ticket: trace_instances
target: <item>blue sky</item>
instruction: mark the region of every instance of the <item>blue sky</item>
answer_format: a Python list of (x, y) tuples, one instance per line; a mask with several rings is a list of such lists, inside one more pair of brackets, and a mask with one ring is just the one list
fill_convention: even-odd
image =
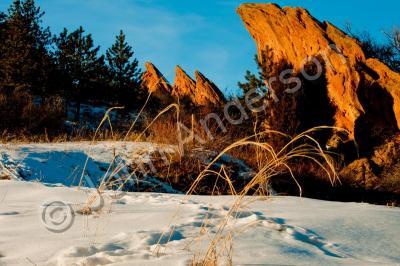
[[(103, 51), (113, 43), (115, 36), (121, 28), (126, 32), (129, 43), (133, 46), (138, 58), (142, 64), (146, 61), (152, 61), (171, 82), (173, 82), (175, 65), (179, 64), (191, 75), (197, 68), (217, 84), (225, 93), (230, 94), (237, 92), (237, 81), (243, 79), (246, 69), (255, 70), (255, 64), (253, 58), (256, 52), (255, 45), (235, 11), (242, 1), (234, 0), (36, 0), (46, 13), (44, 18), (45, 24), (49, 25), (53, 33), (59, 33), (65, 26), (72, 31), (81, 25), (89, 32), (93, 34), (96, 44), (100, 45)], [(396, 0), (338, 0), (332, 1), (316, 0), (275, 0), (280, 6), (301, 6), (306, 8), (316, 17), (320, 20), (327, 20), (340, 27), (344, 26), (346, 22), (350, 22), (356, 31), (368, 30), (374, 36), (381, 39), (383, 29), (390, 29), (396, 25), (400, 26), (400, 1)], [(0, 9), (4, 11), (13, 0), (0, 0)]]

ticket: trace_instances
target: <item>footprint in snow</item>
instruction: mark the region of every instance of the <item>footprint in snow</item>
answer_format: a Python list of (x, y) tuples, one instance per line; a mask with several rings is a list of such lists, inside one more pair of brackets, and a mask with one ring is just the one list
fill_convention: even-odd
[(265, 219), (262, 221), (262, 225), (269, 229), (271, 229), (279, 232), (285, 234), (285, 238), (290, 239), (308, 244), (313, 246), (328, 256), (340, 258), (346, 258), (351, 257), (340, 250), (341, 249), (337, 244), (331, 243), (327, 241), (322, 237), (310, 230), (297, 226), (289, 225), (285, 223), (284, 219), (278, 218), (272, 218), (270, 219)]
[(325, 254), (325, 255), (340, 258), (345, 258), (351, 256), (340, 250), (342, 249), (337, 244), (331, 243), (316, 233), (310, 230), (297, 226), (286, 224), (285, 220), (280, 218), (267, 218), (260, 212), (246, 211), (239, 211), (229, 212), (229, 208), (225, 207), (222, 210), (203, 205), (200, 210), (192, 225), (196, 227), (214, 227), (221, 223), (227, 216), (228, 212), (231, 219), (229, 220), (228, 225), (236, 227), (252, 225), (256, 227), (260, 225), (270, 230), (272, 230), (285, 234), (284, 238), (302, 242), (313, 246)]
[(4, 212), (0, 213), (0, 216), (10, 216), (19, 215), (20, 213), (15, 211), (12, 211), (8, 212)]
[[(169, 230), (165, 232), (157, 231), (140, 231), (132, 233), (122, 233), (113, 238), (111, 241), (100, 245), (92, 245), (88, 247), (72, 247), (59, 253), (53, 260), (62, 261), (67, 264), (79, 261), (79, 265), (100, 265), (111, 264), (122, 261), (130, 261), (136, 259), (145, 259), (147, 260), (168, 255), (167, 245), (178, 245), (186, 238), (180, 230)], [(157, 252), (157, 247), (161, 247), (163, 252)], [(171, 249), (171, 252), (175, 254), (176, 250)]]

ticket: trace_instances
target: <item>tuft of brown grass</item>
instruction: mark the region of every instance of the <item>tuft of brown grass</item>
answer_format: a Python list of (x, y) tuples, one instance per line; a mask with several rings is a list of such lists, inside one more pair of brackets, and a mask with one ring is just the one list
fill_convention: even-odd
[[(260, 164), (260, 168), (256, 174), (248, 183), (244, 188), (237, 192), (232, 185), (232, 194), (235, 198), (227, 213), (225, 218), (217, 227), (216, 233), (208, 236), (210, 240), (206, 249), (199, 251), (192, 264), (195, 265), (217, 265), (221, 264), (221, 260), (225, 258), (225, 263), (232, 261), (231, 249), (229, 244), (237, 233), (226, 226), (233, 219), (235, 219), (235, 213), (239, 213), (242, 208), (246, 205), (251, 198), (245, 197), (251, 193), (255, 196), (263, 195), (267, 196), (268, 191), (267, 189), (269, 181), (276, 176), (280, 175), (286, 171), (298, 186), (300, 197), (302, 194), (302, 189), (289, 165), (292, 160), (300, 159), (306, 159), (311, 161), (320, 167), (327, 175), (332, 185), (340, 181), (336, 173), (334, 161), (329, 154), (324, 151), (318, 142), (311, 136), (313, 132), (321, 130), (332, 129), (331, 127), (317, 127), (306, 131), (293, 138), (278, 131), (268, 130), (240, 140), (233, 143), (224, 149), (206, 168), (197, 178), (187, 193), (187, 197), (189, 197), (203, 178), (210, 172), (210, 168), (221, 156), (238, 147), (249, 146), (257, 147), (259, 151), (257, 157), (263, 160), (263, 164)], [(285, 137), (289, 140), (281, 149), (277, 150), (268, 143), (258, 141), (264, 134), (274, 134)], [(221, 174), (221, 178), (228, 183), (233, 183), (229, 176)]]
[(0, 180), (12, 180), (11, 176), (6, 174), (2, 174), (4, 173), (0, 174)]
[[(336, 165), (334, 160), (328, 152), (324, 151), (316, 139), (312, 137), (313, 133), (324, 130), (339, 130), (341, 129), (325, 126), (321, 126), (306, 131), (294, 137), (288, 135), (277, 131), (267, 130), (239, 140), (232, 143), (222, 150), (205, 168), (194, 180), (187, 191), (185, 201), (198, 191), (201, 183), (210, 176), (214, 176), (216, 180), (220, 180), (226, 183), (230, 190), (229, 194), (234, 195), (234, 202), (230, 207), (225, 217), (217, 227), (217, 232), (214, 234), (209, 233), (206, 227), (202, 227), (199, 233), (200, 236), (206, 231), (209, 242), (205, 249), (200, 248), (196, 251), (192, 261), (192, 265), (220, 265), (224, 260), (224, 264), (232, 265), (232, 254), (234, 238), (238, 232), (233, 231), (227, 227), (228, 223), (236, 218), (235, 214), (239, 213), (252, 199), (251, 195), (256, 196), (268, 196), (268, 186), (270, 181), (275, 177), (287, 174), (297, 186), (299, 191), (299, 195), (302, 196), (302, 188), (297, 180), (295, 173), (301, 171), (301, 168), (294, 170), (292, 162), (297, 160), (297, 166), (299, 160), (308, 162), (314, 165), (315, 169), (326, 176), (332, 186), (340, 182), (336, 170)], [(244, 149), (256, 151), (253, 154), (258, 166), (258, 171), (246, 185), (238, 190), (233, 184), (235, 182), (222, 166), (219, 171), (212, 168), (221, 157), (226, 154), (233, 153), (237, 149)], [(277, 149), (267, 142), (263, 141), (266, 136), (275, 135), (287, 140), (283, 146)], [(214, 187), (211, 194), (215, 193)]]
[[(292, 163), (299, 160), (306, 160), (314, 164), (325, 174), (332, 185), (340, 182), (336, 172), (334, 160), (321, 146), (316, 139), (312, 137), (313, 133), (324, 130), (341, 130), (336, 128), (321, 126), (306, 131), (294, 137), (280, 132), (268, 129), (229, 143), (208, 163), (203, 166), (201, 171), (188, 186), (186, 196), (183, 202), (187, 201), (192, 195), (197, 193), (203, 181), (211, 178), (215, 182), (211, 190), (212, 195), (218, 194), (217, 182), (224, 182), (229, 193), (234, 196), (233, 201), (226, 214), (216, 227), (216, 232), (212, 233), (208, 231), (205, 220), (198, 234), (198, 241), (203, 243), (204, 239), (208, 239), (206, 246), (199, 244), (194, 253), (191, 265), (207, 265), (233, 264), (233, 250), (235, 237), (240, 234), (240, 229), (232, 229), (228, 225), (237, 218), (237, 214), (256, 198), (268, 196), (269, 191), (268, 186), (270, 181), (275, 177), (287, 174), (298, 187), (299, 195), (302, 196), (302, 188), (297, 180)], [(238, 187), (234, 185), (234, 181), (223, 165), (219, 170), (214, 168), (215, 164), (226, 154), (234, 154), (238, 151), (252, 150), (257, 171), (245, 185)], [(123, 166), (121, 162), (115, 164), (115, 159), (118, 154), (114, 154), (114, 158), (96, 191), (91, 194), (81, 210), (82, 214), (90, 215), (94, 210), (93, 206), (97, 198), (102, 196), (103, 192), (109, 188), (111, 184), (118, 184), (117, 190), (121, 190), (138, 169), (132, 169), (130, 174), (116, 178), (119, 171)], [(176, 121), (180, 121), (180, 109), (178, 104), (171, 104), (157, 114), (140, 133), (136, 133), (134, 141), (144, 138), (149, 132), (161, 134), (167, 132), (182, 137), (183, 132), (180, 127), (173, 123), (165, 125), (156, 122), (171, 110), (175, 110)], [(176, 154), (169, 159), (181, 162), (186, 159), (185, 155), (195, 153), (198, 144), (194, 141), (186, 143), (177, 143)], [(95, 142), (103, 125), (108, 123), (111, 136), (115, 140), (122, 137), (115, 134), (109, 116), (110, 109), (105, 115), (98, 127), (91, 142)], [(275, 147), (267, 141), (272, 135), (287, 140), (282, 146)], [(162, 233), (155, 253), (160, 252), (162, 239), (171, 239), (174, 230)], [(126, 141), (133, 130), (138, 119), (136, 119), (122, 139)], [(199, 160), (193, 160), (189, 165), (198, 164)], [(169, 228), (174, 228), (172, 220)], [(190, 130), (195, 131), (194, 123)], [(159, 141), (172, 141), (164, 138)], [(88, 163), (87, 159), (84, 169)], [(180, 171), (179, 166), (176, 170)], [(81, 183), (83, 178), (82, 174)]]

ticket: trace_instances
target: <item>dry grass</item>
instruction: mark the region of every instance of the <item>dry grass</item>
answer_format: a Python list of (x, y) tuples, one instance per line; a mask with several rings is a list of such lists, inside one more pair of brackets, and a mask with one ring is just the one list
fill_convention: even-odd
[[(126, 176), (116, 178), (117, 174), (124, 168), (129, 167), (121, 162), (115, 164), (115, 160), (119, 154), (114, 153), (112, 161), (110, 164), (99, 185), (95, 192), (90, 195), (85, 205), (81, 208), (80, 212), (83, 214), (91, 214), (94, 210), (93, 205), (98, 197), (102, 199), (102, 194), (108, 189), (117, 187), (117, 190), (123, 190), (124, 186), (135, 176), (136, 178), (136, 172), (142, 170), (138, 167), (131, 169), (131, 173)], [(101, 128), (106, 124), (108, 124), (110, 134), (114, 141), (120, 140), (123, 141), (132, 141), (136, 142), (142, 139), (149, 128), (164, 114), (172, 109), (176, 110), (177, 119), (179, 119), (179, 106), (176, 104), (172, 104), (160, 111), (150, 123), (139, 133), (132, 133), (134, 128), (148, 103), (151, 96), (150, 93), (144, 105), (138, 114), (138, 115), (124, 135), (116, 135), (114, 131), (110, 116), (110, 113), (114, 110), (121, 109), (121, 107), (115, 107), (108, 109), (93, 135), (92, 143), (96, 142), (101, 134)], [(82, 186), (86, 168), (90, 158), (88, 156), (85, 162), (80, 179), (80, 183)]]
[(4, 173), (1, 173), (0, 176), (0, 180), (12, 180), (12, 177), (11, 176)]
[[(237, 229), (233, 230), (227, 226), (232, 220), (236, 219), (236, 215), (254, 199), (248, 195), (261, 196), (268, 196), (268, 185), (270, 180), (285, 173), (297, 184), (300, 197), (302, 193), (302, 189), (291, 167), (291, 162), (298, 160), (309, 160), (324, 172), (332, 185), (340, 181), (336, 173), (335, 164), (330, 155), (324, 151), (316, 139), (312, 138), (313, 133), (323, 130), (332, 130), (332, 127), (317, 127), (293, 137), (277, 131), (268, 130), (243, 138), (228, 145), (204, 167), (187, 189), (186, 200), (198, 190), (201, 183), (211, 175), (215, 181), (225, 182), (230, 191), (229, 195), (234, 195), (234, 200), (225, 217), (217, 226), (216, 233), (210, 233), (204, 225), (200, 229), (199, 236), (206, 235), (209, 241), (204, 249), (201, 244), (194, 253), (191, 265), (216, 265), (225, 264), (232, 265), (233, 249), (235, 236), (240, 233)], [(212, 168), (224, 154), (233, 153), (239, 149), (252, 149), (258, 170), (248, 183), (238, 189), (233, 184), (234, 182), (223, 166), (219, 171)], [(94, 210), (93, 205), (97, 197), (100, 197), (110, 184), (118, 184), (121, 190), (138, 169), (133, 169), (131, 174), (117, 180), (112, 180), (123, 166), (112, 163), (100, 184), (96, 192), (89, 196), (86, 204), (81, 210), (82, 214), (90, 215)], [(176, 118), (179, 122), (179, 105), (171, 104), (156, 116), (136, 138), (141, 139), (149, 129), (160, 134), (168, 131), (170, 135), (178, 135), (182, 137), (181, 128), (172, 123), (165, 125), (156, 121), (171, 110), (176, 110)], [(188, 151), (193, 151), (194, 141), (178, 145), (175, 161), (183, 160)], [(104, 117), (96, 131), (92, 141), (96, 141), (100, 129), (105, 123), (109, 123), (111, 135), (116, 139), (109, 116), (110, 109)], [(286, 139), (286, 143), (279, 149), (264, 141), (274, 135)], [(124, 138), (131, 132), (135, 125), (135, 120)], [(165, 239), (167, 231), (159, 239)], [(215, 194), (215, 184), (211, 193)], [(160, 245), (155, 252), (159, 252)], [(161, 139), (167, 142), (171, 140)]]
[[(207, 167), (197, 178), (187, 193), (188, 198), (203, 178), (210, 172), (216, 173), (208, 169), (224, 154), (238, 147), (247, 146), (251, 146), (259, 148), (259, 152), (256, 156), (264, 162), (260, 167), (257, 173), (247, 185), (238, 192), (232, 185), (232, 195), (236, 195), (233, 203), (230, 207), (226, 216), (218, 226), (217, 232), (208, 236), (210, 240), (206, 249), (198, 251), (193, 261), (193, 265), (220, 265), (224, 259), (224, 264), (231, 264), (232, 260), (231, 247), (234, 236), (238, 233), (228, 228), (227, 225), (232, 219), (235, 219), (235, 213), (239, 213), (252, 199), (247, 197), (252, 191), (254, 196), (267, 195), (267, 187), (270, 180), (275, 177), (285, 172), (289, 173), (294, 182), (298, 185), (300, 197), (302, 193), (302, 189), (289, 165), (291, 161), (300, 158), (310, 160), (320, 167), (327, 175), (332, 185), (339, 181), (332, 158), (324, 151), (316, 140), (309, 135), (314, 132), (320, 130), (328, 129), (328, 127), (319, 127), (307, 131), (293, 138), (286, 136), (289, 140), (283, 148), (276, 151), (270, 144), (256, 141), (265, 134), (270, 134), (285, 135), (280, 132), (272, 131), (263, 132), (238, 141), (225, 148)], [(228, 184), (232, 184), (230, 176), (219, 173), (221, 179), (225, 180)]]
[[(292, 169), (294, 164), (294, 166), (299, 165), (299, 161), (309, 161), (308, 168), (313, 167), (314, 171), (324, 174), (332, 186), (340, 182), (336, 172), (336, 167), (334, 159), (328, 153), (324, 151), (316, 139), (312, 137), (315, 132), (326, 130), (339, 130), (341, 129), (321, 126), (308, 130), (294, 137), (272, 130), (268, 130), (243, 138), (228, 145), (208, 164), (204, 168), (191, 184), (187, 192), (186, 200), (201, 189), (202, 182), (212, 176), (214, 183), (214, 187), (209, 187), (212, 195), (215, 195), (215, 187), (218, 181), (223, 181), (230, 190), (229, 194), (234, 195), (235, 199), (226, 216), (218, 226), (217, 232), (214, 234), (209, 233), (206, 227), (201, 228), (199, 235), (207, 234), (207, 238), (210, 239), (206, 249), (198, 248), (194, 253), (192, 265), (209, 265), (232, 264), (234, 238), (239, 232), (230, 230), (227, 225), (230, 221), (236, 219), (235, 213), (240, 213), (240, 210), (247, 206), (252, 199), (249, 195), (260, 196), (268, 196), (268, 183), (275, 177), (287, 174), (291, 177), (292, 181), (297, 184), (300, 197), (302, 194), (302, 188), (296, 178), (295, 172), (302, 172), (301, 168)], [(223, 167), (219, 170), (212, 169), (216, 162), (225, 154), (243, 153), (243, 151), (252, 151), (252, 155), (258, 170), (252, 179), (243, 187), (239, 190), (233, 185), (234, 181)], [(262, 141), (265, 139), (270, 139), (272, 134), (287, 140), (283, 147), (277, 149), (267, 142)], [(179, 166), (184, 166), (187, 161), (180, 163)], [(188, 148), (194, 143), (189, 143), (187, 148)], [(189, 165), (193, 166), (193, 163), (189, 161)], [(180, 161), (187, 159), (181, 157)], [(166, 236), (163, 234), (160, 240)], [(178, 171), (188, 172), (181, 169)], [(200, 162), (195, 161), (196, 165)]]
[(140, 133), (132, 132), (127, 136), (125, 131), (112, 131), (109, 129), (103, 129), (96, 133), (83, 130), (74, 131), (73, 133), (65, 133), (53, 135), (48, 135), (44, 130), (43, 134), (37, 134), (33, 135), (26, 131), (19, 132), (19, 134), (11, 133), (6, 130), (0, 133), (0, 143), (61, 143), (68, 142), (93, 141), (95, 136), (95, 141), (121, 141), (125, 139), (125, 141), (146, 141), (145, 135), (138, 138)]
[[(233, 264), (233, 249), (235, 236), (240, 235), (240, 230), (232, 230), (226, 225), (236, 218), (237, 214), (255, 198), (248, 195), (261, 196), (268, 196), (268, 185), (271, 179), (282, 174), (288, 174), (293, 181), (298, 187), (299, 195), (302, 195), (302, 189), (295, 176), (291, 163), (297, 160), (307, 160), (318, 166), (326, 175), (332, 185), (339, 181), (336, 174), (334, 160), (321, 147), (317, 140), (312, 137), (313, 132), (324, 130), (331, 130), (331, 127), (318, 127), (307, 131), (294, 137), (289, 136), (277, 131), (267, 130), (233, 141), (234, 137), (230, 136), (204, 144), (203, 148), (219, 146), (220, 152), (208, 163), (199, 168), (200, 172), (189, 185), (187, 189), (186, 200), (196, 193), (204, 180), (211, 178), (214, 182), (211, 191), (212, 196), (219, 193), (216, 187), (217, 181), (225, 183), (230, 195), (234, 195), (234, 200), (225, 217), (217, 226), (217, 233), (210, 233), (205, 226), (200, 227), (199, 238), (205, 235), (209, 241), (205, 248), (199, 247), (193, 254), (192, 265), (208, 265)], [(133, 122), (128, 131), (123, 133), (115, 131), (111, 123), (110, 112), (118, 108), (109, 109), (91, 138), (92, 143), (105, 138), (117, 141), (137, 141), (145, 139), (158, 140), (160, 142), (177, 144), (177, 153), (171, 160), (188, 163), (187, 172), (193, 170), (193, 165), (199, 164), (198, 160), (186, 161), (188, 154), (193, 154), (198, 145), (195, 140), (183, 144), (174, 142), (173, 136), (178, 136), (182, 139), (185, 134), (176, 122), (164, 123), (159, 122), (169, 111), (174, 110), (176, 121), (181, 121), (179, 105), (171, 104), (156, 115), (140, 133), (133, 133), (138, 118)], [(122, 177), (116, 178), (121, 168), (127, 167), (120, 162), (115, 165), (115, 158), (119, 155), (114, 153), (114, 158), (102, 179), (96, 191), (90, 194), (86, 202), (79, 212), (83, 215), (89, 215), (100, 210), (94, 206), (98, 199), (103, 197), (104, 191), (117, 185), (117, 190), (122, 190), (126, 184), (139, 169), (131, 167), (131, 173)], [(218, 171), (212, 167), (225, 154), (249, 154), (245, 151), (251, 151), (257, 171), (245, 186), (235, 187), (233, 179), (223, 165)], [(287, 140), (283, 147), (276, 148), (265, 140), (272, 136), (276, 136)], [(204, 137), (206, 133), (192, 120), (190, 131)], [(89, 159), (87, 157), (81, 178), (81, 185), (83, 180), (83, 175)], [(49, 137), (44, 135), (38, 141), (48, 141)], [(65, 137), (60, 137), (52, 141), (66, 141)], [(147, 100), (138, 117), (142, 114), (148, 101)], [(166, 231), (159, 239), (165, 239)], [(176, 171), (183, 171), (177, 167)], [(106, 126), (108, 130), (101, 129)]]

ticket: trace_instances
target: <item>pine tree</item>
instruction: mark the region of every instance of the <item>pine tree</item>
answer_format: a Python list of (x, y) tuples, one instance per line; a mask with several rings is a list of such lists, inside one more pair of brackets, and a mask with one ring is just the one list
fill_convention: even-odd
[(99, 46), (95, 47), (91, 34), (85, 35), (85, 30), (81, 27), (75, 31), (69, 34), (66, 28), (55, 41), (57, 48), (55, 54), (59, 71), (61, 74), (65, 89), (65, 94), (67, 98), (76, 102), (75, 120), (79, 122), (80, 112), (80, 108), (82, 101), (87, 100), (94, 97), (95, 90), (101, 81), (105, 71), (104, 56), (98, 56)]
[(139, 62), (136, 58), (133, 58), (134, 53), (132, 47), (127, 44), (125, 33), (121, 30), (114, 43), (106, 52), (106, 58), (107, 58), (111, 81), (111, 86), (113, 90), (114, 100), (119, 104), (123, 104), (128, 105), (133, 102), (133, 98), (138, 91), (140, 85), (141, 75), (142, 75), (141, 70), (138, 66)]
[(245, 78), (246, 82), (243, 83), (239, 82), (238, 83), (239, 88), (242, 90), (243, 94), (245, 94), (251, 91), (260, 92), (261, 89), (265, 86), (263, 81), (254, 74), (247, 70), (246, 73)]
[(238, 81), (238, 86), (242, 91), (244, 95), (249, 92), (252, 91), (257, 92), (261, 94), (265, 94), (266, 93), (266, 89), (264, 81), (263, 82), (264, 78), (262, 67), (257, 58), (257, 56), (255, 56), (255, 60), (257, 64), (259, 70), (258, 77), (257, 75), (252, 73), (248, 70), (246, 72), (245, 78), (246, 82), (242, 83)]
[(36, 6), (34, 0), (27, 0), (23, 1), (15, 0), (8, 10), (8, 13), (2, 23), (3, 33), (1, 47), (1, 53), (0, 60), (2, 80), (0, 82), (0, 90), (31, 92), (40, 95), (45, 95), (46, 82), (48, 73), (50, 58), (48, 54), (47, 48), (50, 43), (50, 33), (49, 28), (43, 28), (41, 25), (44, 13), (40, 8)]
[[(0, 12), (0, 39), (3, 40), (5, 40), (2, 38), (6, 37), (4, 35), (5, 23), (6, 15), (2, 12)], [(1, 45), (0, 47), (1, 49)]]

